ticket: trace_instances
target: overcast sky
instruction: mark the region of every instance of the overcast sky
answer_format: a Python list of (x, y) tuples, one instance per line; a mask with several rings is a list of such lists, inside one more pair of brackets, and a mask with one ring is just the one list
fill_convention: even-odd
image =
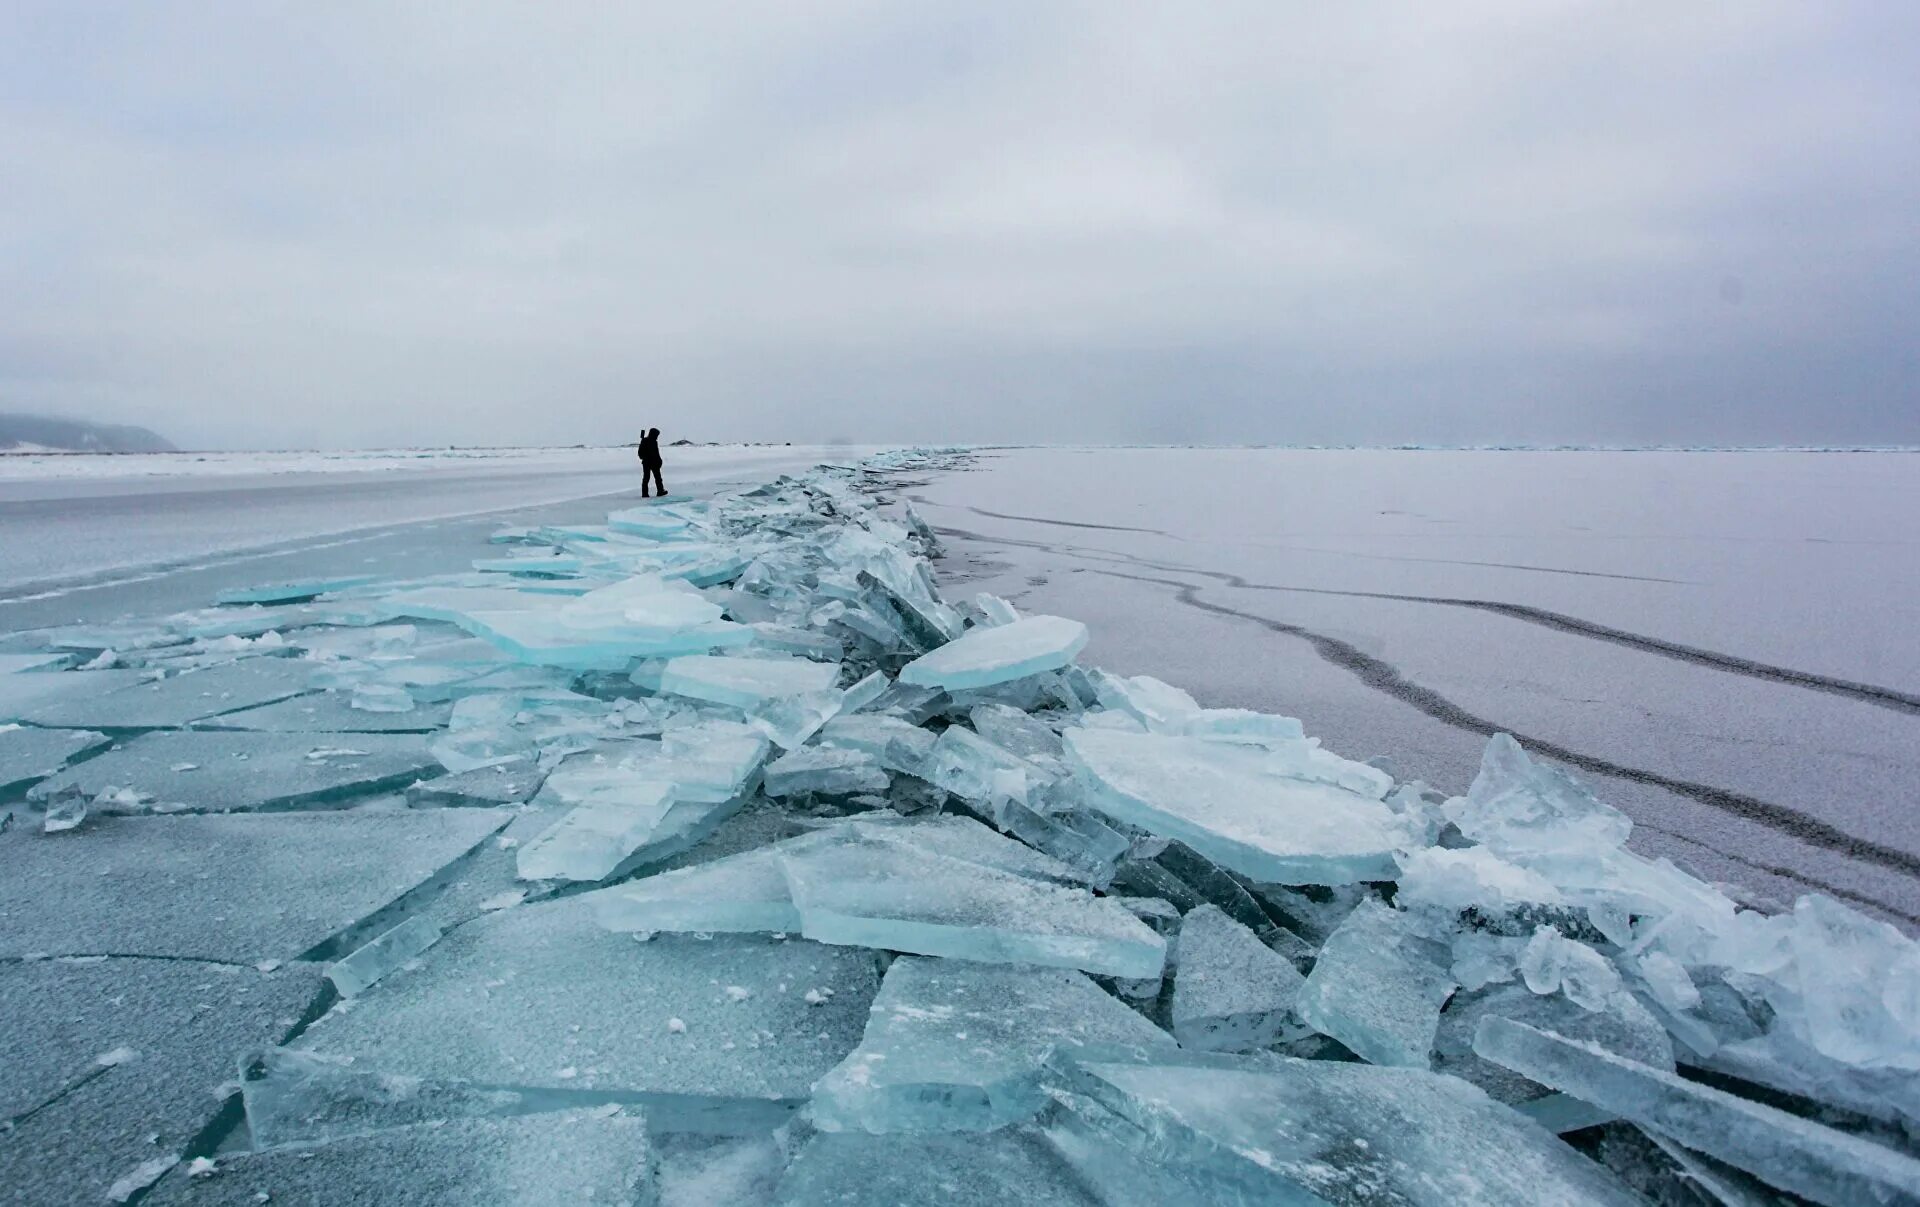
[(690, 439), (1261, 442), (1695, 441), (1920, 443), (1920, 3), (1829, 0), (1337, 3), (951, 3), (400, 4), (0, 1), (0, 408), (145, 424), (185, 445), (216, 447), (615, 442), (646, 421)]

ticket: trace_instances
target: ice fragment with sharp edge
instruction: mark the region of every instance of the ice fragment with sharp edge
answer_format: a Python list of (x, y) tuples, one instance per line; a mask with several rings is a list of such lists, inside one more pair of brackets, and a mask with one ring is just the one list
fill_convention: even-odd
[(343, 997), (353, 997), (364, 992), (394, 970), (422, 954), (441, 938), (441, 929), (426, 917), (416, 916), (388, 929), (328, 968), (327, 977)]
[(1490, 1015), (1479, 1022), (1472, 1045), (1478, 1055), (1753, 1174), (1774, 1185), (1831, 1207), (1854, 1207), (1858, 1204), (1910, 1202), (1920, 1197), (1920, 1162), (1891, 1148), (1725, 1092), (1575, 1040), (1566, 1039), (1510, 1019)]
[(1085, 645), (1089, 636), (1085, 625), (1062, 617), (1039, 615), (997, 626), (976, 628), (908, 664), (900, 673), (900, 680), (913, 685), (933, 686), (951, 690), (983, 687), (1019, 679), (1070, 664)]
[(1442, 1006), (1457, 986), (1435, 961), (1434, 945), (1416, 933), (1406, 915), (1370, 899), (1355, 909), (1327, 941), (1299, 994), (1296, 1012), (1310, 1027), (1341, 1042), (1359, 1056), (1375, 1064), (1427, 1068)]
[(1399, 817), (1377, 799), (1348, 788), (1289, 775), (1297, 766), (1262, 749), (1184, 737), (1076, 727), (1064, 734), (1068, 761), (1087, 788), (1087, 804), (1122, 822), (1178, 839), (1224, 867), (1261, 882), (1288, 884), (1338, 884), (1391, 878), (1398, 872), (1392, 853), (1407, 837)]
[(1188, 913), (1182, 921), (1173, 955), (1174, 983), (1170, 1019), (1174, 1034), (1184, 1047), (1202, 1050), (1243, 1051), (1267, 1047), (1283, 1037), (1293, 1023), (1290, 1018), (1304, 979), (1287, 959), (1265, 946), (1253, 932), (1210, 903)]
[(765, 773), (765, 790), (769, 796), (780, 797), (806, 793), (840, 796), (885, 792), (891, 779), (871, 756), (857, 750), (818, 746), (810, 746), (790, 751), (767, 765)]
[(1048, 1102), (1039, 1077), (1048, 1054), (1092, 1044), (1172, 1049), (1167, 1035), (1076, 971), (902, 956), (891, 964), (873, 1005), (861, 1045), (816, 1085), (810, 1112), (813, 1123), (824, 1130), (881, 1133), (966, 1131), (987, 1132), (1032, 1117)]

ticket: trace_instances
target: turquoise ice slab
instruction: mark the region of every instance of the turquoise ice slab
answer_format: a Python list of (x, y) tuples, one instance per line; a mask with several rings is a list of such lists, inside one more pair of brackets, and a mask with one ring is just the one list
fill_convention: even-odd
[(169, 728), (183, 726), (200, 719), (296, 696), (311, 689), (312, 663), (277, 657), (258, 657), (191, 671), (150, 682), (136, 683), (108, 692), (52, 703), (31, 712), (23, 719), (37, 725), (104, 729)]
[(0, 675), (0, 724), (18, 722), (40, 709), (89, 700), (126, 687), (137, 685), (151, 678), (151, 672), (131, 669), (112, 669), (96, 671), (30, 672)]
[(384, 912), (405, 896), (463, 868), (467, 857), (512, 819), (506, 812), (460, 809), (94, 817), (74, 832), (47, 836), (17, 825), (0, 837), (0, 960), (40, 952), (57, 956), (109, 953), (247, 964), (295, 959), (338, 936), (351, 937), (370, 920), (377, 930)]
[(550, 1207), (561, 1204), (591, 1204), (597, 1207), (650, 1207), (654, 1202), (646, 1119), (641, 1113), (626, 1115), (586, 1110), (508, 1118), (450, 1118), (339, 1140), (329, 1144), (222, 1157), (214, 1175), (197, 1179), (178, 1167), (141, 1202), (174, 1207), (255, 1207), (264, 1202), (296, 1204), (353, 1204), (357, 1207), (415, 1207), (427, 1204), (485, 1204), (491, 1207)]
[(1173, 1032), (1183, 1046), (1197, 1050), (1242, 1051), (1267, 1047), (1284, 1036), (1305, 979), (1286, 958), (1266, 946), (1253, 932), (1210, 903), (1188, 912), (1181, 925), (1174, 955), (1175, 973), (1170, 1015)]
[(270, 971), (168, 959), (118, 958), (83, 962), (55, 959), (0, 963), (0, 1118), (9, 1122), (0, 1136), (0, 1199), (27, 1207), (107, 1204), (109, 1187), (142, 1164), (184, 1149), (207, 1130), (221, 1111), (238, 1053), (277, 1043), (316, 1002), (325, 986), (316, 967), (293, 965)]
[(4, 799), (59, 771), (74, 757), (108, 744), (109, 739), (103, 734), (82, 730), (36, 728), (0, 725), (0, 799)]
[(1605, 1170), (1519, 1114), (1464, 1082), (1426, 1071), (1269, 1056), (1228, 1057), (1193, 1054), (1151, 1063), (1062, 1060), (1058, 1091), (1064, 1108), (1049, 1124), (1050, 1139), (1107, 1202), (1132, 1207), (1150, 1204), (1402, 1204), (1408, 1207), (1637, 1205), (1640, 1200)]
[(275, 604), (303, 602), (327, 593), (364, 585), (377, 581), (377, 575), (352, 576), (306, 580), (225, 590), (216, 594), (215, 601), (223, 605), (262, 604)]
[(1158, 977), (1165, 961), (1165, 941), (1116, 902), (1073, 888), (915, 849), (910, 836), (886, 839), (845, 831), (817, 844), (779, 848), (804, 934), (817, 941), (996, 963), (1028, 963), (1133, 978)]
[(184, 809), (213, 812), (308, 807), (404, 786), (439, 769), (421, 735), (167, 731), (144, 734), (41, 782), (28, 792), (31, 799), (42, 799), (73, 785), (92, 798), (113, 789), (127, 789), (139, 795), (138, 804), (116, 804), (117, 808)]
[(1222, 866), (1264, 883), (1337, 885), (1359, 881), (1393, 879), (1398, 871), (1391, 852), (1408, 841), (1399, 817), (1378, 800), (1332, 784), (1302, 779), (1283, 773), (1290, 763), (1260, 748), (1192, 738), (1079, 727), (1065, 734), (1067, 757), (1087, 791), (1087, 804), (1118, 820), (1181, 841)]
[(1624, 992), (1611, 996), (1603, 1009), (1587, 1010), (1560, 993), (1535, 994), (1523, 984), (1491, 985), (1476, 993), (1456, 995), (1443, 1013), (1435, 1040), (1436, 1069), (1472, 1082), (1499, 1100), (1517, 1105), (1543, 1095), (1542, 1087), (1519, 1074), (1476, 1056), (1472, 1048), (1473, 1036), (1482, 1017), (1496, 1016), (1515, 1020), (1567, 1038), (1599, 1046), (1618, 1055), (1668, 1071), (1674, 1070), (1673, 1044), (1666, 1030), (1637, 999)]
[(317, 692), (207, 718), (192, 723), (196, 729), (291, 733), (316, 732), (367, 733), (433, 733), (446, 728), (451, 712), (450, 704), (422, 704), (404, 712), (377, 712), (354, 708), (346, 695), (335, 692)]
[(1490, 1016), (1479, 1022), (1472, 1045), (1479, 1056), (1663, 1135), (1683, 1145), (1747, 1171), (1769, 1183), (1830, 1207), (1920, 1201), (1920, 1161), (1868, 1140), (1727, 1093), (1602, 1049), (1597, 1045), (1570, 1040), (1504, 1017)]
[(771, 700), (825, 690), (837, 683), (839, 665), (800, 658), (766, 658), (687, 655), (670, 659), (661, 674), (661, 690), (666, 693), (750, 710)]
[(1044, 1060), (1057, 1050), (1104, 1044), (1173, 1049), (1168, 1035), (1076, 971), (1018, 965), (997, 965), (903, 956), (893, 961), (873, 1005), (861, 1046), (816, 1085), (809, 1116), (820, 1129), (871, 1133), (989, 1131), (1030, 1118), (1048, 1102), (1039, 1079)]
[(1089, 635), (1084, 624), (1063, 617), (1038, 615), (1001, 625), (971, 629), (958, 638), (910, 662), (898, 675), (902, 683), (954, 690), (978, 688), (1019, 679), (1070, 664), (1087, 643)]
[(890, 777), (871, 756), (859, 750), (808, 745), (788, 752), (769, 764), (765, 771), (765, 790), (769, 796), (780, 797), (806, 793), (845, 795), (885, 793)]
[(601, 925), (615, 932), (744, 933), (799, 932), (802, 919), (792, 903), (784, 870), (774, 849), (758, 849), (687, 868), (639, 879), (588, 894)]
[(1375, 1064), (1428, 1068), (1442, 1006), (1457, 986), (1429, 951), (1434, 946), (1413, 932), (1405, 915), (1369, 898), (1353, 911), (1326, 942), (1297, 998), (1296, 1011), (1310, 1027), (1341, 1042), (1356, 1054)]
[(731, 1130), (774, 1126), (805, 1100), (813, 1083), (857, 1046), (879, 978), (873, 958), (866, 952), (748, 936), (693, 937), (664, 934), (645, 942), (600, 928), (588, 900), (570, 898), (493, 913), (450, 931), (415, 968), (393, 972), (346, 1011), (332, 1014), (307, 1031), (297, 1046), (323, 1055), (346, 1056), (395, 1074), (507, 1087), (614, 1091), (659, 1108), (654, 1121), (665, 1130)]
[(598, 881), (610, 875), (654, 834), (675, 802), (672, 783), (647, 780), (638, 773), (619, 791), (577, 805), (531, 842), (520, 849), (517, 874), (524, 880)]
[(880, 1207), (1101, 1207), (1069, 1168), (1032, 1129), (1012, 1128), (990, 1134), (886, 1136), (825, 1132), (810, 1139), (795, 1157), (773, 1197), (775, 1207), (820, 1207), (827, 1204)]

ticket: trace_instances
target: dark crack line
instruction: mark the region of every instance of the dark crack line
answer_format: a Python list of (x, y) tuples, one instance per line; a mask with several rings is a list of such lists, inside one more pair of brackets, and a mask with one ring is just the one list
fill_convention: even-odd
[(1779, 832), (1802, 842), (1911, 876), (1920, 876), (1920, 855), (1850, 834), (1805, 813), (1742, 793), (1672, 777), (1594, 756), (1490, 722), (1468, 711), (1433, 690), (1407, 680), (1397, 669), (1349, 644), (1302, 627), (1204, 600), (1199, 587), (1178, 581), (1110, 571), (1094, 571), (1110, 577), (1146, 582), (1174, 588), (1181, 603), (1201, 611), (1247, 621), (1308, 642), (1322, 659), (1355, 675), (1370, 687), (1455, 728), (1485, 736), (1505, 731), (1531, 750), (1582, 770), (1658, 787)]
[(56, 953), (10, 956), (0, 954), (0, 964), (28, 964), (84, 961), (91, 962), (107, 960), (148, 960), (187, 963), (258, 971), (257, 964), (216, 958), (133, 952), (104, 952), (70, 953)]
[(114, 1065), (100, 1064), (96, 1062), (84, 1072), (71, 1078), (46, 1099), (0, 1122), (0, 1135), (4, 1135), (52, 1107), (109, 1071)]
[(1097, 550), (979, 534), (960, 529), (942, 528), (939, 532), (988, 543), (995, 542), (1098, 561), (1103, 560), (1207, 578), (1237, 589), (1427, 604), (1487, 612), (1560, 632), (1615, 644), (1641, 652), (1741, 676), (1825, 693), (1911, 715), (1920, 715), (1920, 694), (1789, 668), (1631, 632), (1541, 608), (1498, 601), (1292, 586), (1254, 582), (1236, 574), (1161, 562), (1111, 550)]

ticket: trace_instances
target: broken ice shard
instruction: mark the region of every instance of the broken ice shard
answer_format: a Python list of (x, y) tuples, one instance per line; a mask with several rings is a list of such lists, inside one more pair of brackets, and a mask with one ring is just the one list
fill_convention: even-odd
[(1078, 727), (1064, 734), (1068, 758), (1087, 789), (1087, 804), (1121, 821), (1182, 842), (1224, 867), (1264, 883), (1332, 885), (1393, 878), (1398, 871), (1391, 852), (1407, 840), (1400, 818), (1378, 799), (1332, 784), (1294, 777), (1295, 762), (1261, 748), (1191, 738)]
[(1911, 1202), (1920, 1197), (1920, 1162), (1879, 1144), (1610, 1053), (1594, 1045), (1563, 1038), (1513, 1020), (1494, 1016), (1480, 1021), (1472, 1046), (1478, 1055), (1758, 1176), (1769, 1183), (1831, 1207), (1853, 1207), (1857, 1204)]
[(661, 675), (662, 692), (750, 710), (770, 700), (824, 690), (833, 686), (839, 674), (838, 665), (797, 658), (763, 658), (686, 655), (669, 659)]
[(898, 676), (903, 683), (954, 690), (978, 688), (1019, 679), (1070, 664), (1089, 639), (1085, 625), (1062, 617), (1039, 615), (996, 626), (976, 628), (906, 665)]
[(1213, 904), (1206, 904), (1188, 913), (1181, 924), (1173, 957), (1175, 970), (1170, 1022), (1182, 1047), (1199, 1050), (1244, 1051), (1268, 1047), (1283, 1037), (1290, 1027), (1292, 1010), (1305, 980), (1292, 964)]
[(957, 724), (944, 730), (933, 744), (921, 774), (932, 783), (969, 801), (990, 809), (999, 800), (1030, 801), (1031, 790), (1046, 777), (1037, 767)]
[(416, 916), (389, 929), (328, 968), (327, 977), (343, 997), (356, 997), (389, 973), (423, 953), (441, 938), (441, 929), (425, 917)]
[(295, 1145), (313, 1145), (435, 1120), (514, 1115), (534, 1109), (526, 1094), (454, 1082), (437, 1082), (359, 1067), (349, 1061), (278, 1047), (242, 1059), (240, 1083), (250, 1143), (256, 1151)]
[(598, 922), (609, 930), (644, 934), (658, 931), (701, 933), (799, 932), (801, 926), (778, 855), (771, 848), (749, 851), (692, 867), (651, 876), (589, 894)]
[(839, 796), (885, 792), (890, 781), (887, 774), (869, 754), (852, 749), (811, 746), (791, 751), (768, 765), (765, 772), (765, 791), (769, 796), (780, 797), (806, 793)]
[(1296, 1001), (1298, 1014), (1310, 1027), (1341, 1042), (1357, 1055), (1375, 1064), (1427, 1068), (1442, 1007), (1456, 986), (1439, 964), (1435, 945), (1417, 934), (1405, 915), (1370, 898), (1355, 909), (1326, 942)]
[(1270, 1056), (1223, 1057), (1197, 1053), (1146, 1063), (1063, 1060), (1062, 1110), (1048, 1127), (1049, 1137), (1094, 1189), (1116, 1203), (1404, 1204), (1417, 1207), (1637, 1204), (1640, 1200), (1606, 1171), (1528, 1120), (1462, 1081), (1427, 1071)]
[(861, 751), (870, 755), (888, 770), (924, 776), (926, 758), (936, 743), (936, 734), (894, 716), (861, 714), (837, 716), (821, 728), (820, 741), (825, 745)]
[(1488, 741), (1480, 770), (1466, 797), (1453, 798), (1444, 805), (1447, 817), (1469, 838), (1503, 855), (1598, 854), (1623, 845), (1631, 830), (1631, 821), (1624, 814), (1598, 800), (1580, 781), (1553, 765), (1533, 762), (1509, 734), (1496, 734)]
[(1170, 1049), (1166, 1034), (1076, 971), (1012, 965), (1002, 966), (903, 956), (892, 963), (875, 999), (861, 1045), (816, 1085), (810, 1113), (815, 1125), (827, 1131), (901, 1132), (990, 1131), (1033, 1116), (1047, 1101), (1038, 1076), (1048, 1055), (1058, 1050), (1110, 1044)]
[(905, 825), (898, 841), (855, 830), (836, 831), (826, 842), (778, 847), (806, 936), (818, 941), (989, 962), (1021, 962), (1135, 978), (1158, 977), (1164, 964), (1165, 942), (1115, 901), (1067, 887), (916, 849)]
[(344, 744), (324, 734), (298, 735), (263, 733), (167, 731), (146, 734), (64, 771), (29, 790), (29, 799), (41, 799), (74, 785), (94, 799), (117, 789), (128, 790), (152, 810), (187, 809), (222, 811), (289, 808), (320, 804), (342, 797), (402, 787), (439, 766), (418, 735), (355, 734)]
[[(545, 831), (520, 849), (517, 858), (518, 877), (528, 880), (598, 881), (611, 875), (653, 835), (674, 802), (673, 784), (644, 778), (644, 771), (626, 774), (606, 792), (574, 807)], [(557, 771), (545, 786), (550, 791), (562, 773)]]
[[(417, 970), (382, 983), (344, 1012), (335, 1012), (305, 1033), (296, 1046), (404, 1075), (525, 1089), (598, 1090), (649, 1103), (654, 1123), (666, 1131), (736, 1132), (774, 1128), (805, 1100), (813, 1083), (857, 1045), (879, 977), (869, 952), (735, 934), (701, 939), (665, 933), (643, 943), (595, 925), (591, 902), (570, 898), (489, 913), (450, 931)], [(745, 997), (725, 992), (728, 985), (746, 988)]]

